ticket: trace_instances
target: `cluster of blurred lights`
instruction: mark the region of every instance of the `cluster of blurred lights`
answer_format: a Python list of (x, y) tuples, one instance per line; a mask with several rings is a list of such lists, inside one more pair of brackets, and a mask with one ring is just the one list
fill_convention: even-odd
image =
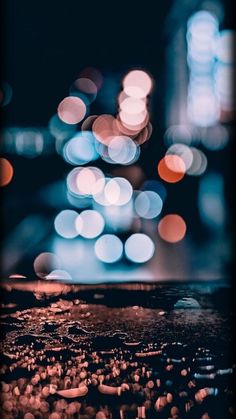
[[(155, 240), (142, 232), (143, 225), (154, 225), (161, 239), (170, 244), (177, 243), (184, 239), (187, 228), (184, 219), (178, 214), (161, 215), (167, 192), (161, 181), (149, 180), (135, 186), (136, 172), (131, 180), (118, 174), (111, 176), (104, 173), (100, 168), (87, 165), (101, 158), (106, 162), (113, 165), (121, 165), (123, 169), (135, 169), (134, 163), (140, 158), (140, 146), (150, 138), (152, 131), (148, 106), (148, 99), (153, 87), (153, 81), (149, 74), (142, 70), (132, 70), (123, 78), (122, 89), (117, 98), (117, 114), (89, 115), (89, 109), (103, 83), (103, 78), (100, 72), (91, 67), (83, 70), (71, 86), (67, 96), (59, 103), (56, 114), (51, 117), (48, 126), (48, 134), (54, 138), (57, 152), (61, 154), (66, 162), (76, 167), (69, 172), (66, 181), (68, 202), (78, 210), (66, 209), (58, 213), (54, 221), (54, 227), (57, 234), (64, 239), (77, 239), (90, 244), (98, 261), (107, 264), (111, 264), (121, 261), (123, 257), (134, 263), (140, 264), (148, 262), (155, 254)], [(207, 166), (207, 159), (205, 153), (194, 146), (199, 141), (209, 150), (221, 150), (228, 142), (228, 132), (226, 127), (220, 125), (218, 121), (229, 121), (229, 113), (233, 110), (232, 85), (234, 66), (233, 47), (235, 32), (228, 30), (219, 31), (219, 22), (211, 12), (201, 11), (194, 14), (188, 21), (187, 34), (187, 57), (189, 69), (188, 102), (188, 112), (190, 125), (173, 125), (167, 129), (164, 139), (167, 150), (157, 165), (157, 172), (162, 181), (169, 183), (176, 183), (182, 180), (186, 175), (199, 176), (205, 173)], [(198, 201), (200, 214), (204, 222), (213, 228), (222, 226), (225, 216), (223, 193), (223, 179), (217, 174), (209, 174), (200, 179), (200, 187)], [(33, 128), (17, 129), (4, 133), (4, 139), (9, 151), (14, 150), (19, 156), (36, 157), (44, 151), (47, 138), (42, 130)], [(71, 280), (70, 273), (61, 268), (61, 262), (55, 253), (40, 253), (34, 260), (34, 271), (40, 278)], [(11, 182), (14, 172), (11, 163), (6, 158), (0, 158), (0, 186), (6, 186)], [(12, 96), (12, 89), (5, 81), (0, 89), (0, 103), (2, 107), (10, 103)], [(131, 229), (132, 233), (126, 240), (120, 238), (119, 233), (126, 232)]]
[(2, 130), (1, 135), (1, 149), (5, 152), (11, 154), (16, 154), (28, 158), (35, 158), (43, 154), (43, 153), (47, 154), (54, 153), (55, 150), (54, 139), (50, 133), (47, 129), (29, 127), (25, 128), (17, 127), (10, 127)]
[[(166, 153), (166, 158), (170, 159), (169, 155), (170, 156), (178, 156), (181, 160), (182, 163), (179, 162), (179, 170), (177, 164), (179, 160), (175, 161), (176, 167), (172, 167), (172, 172), (179, 173), (179, 180), (181, 180), (180, 175), (182, 169), (182, 174), (186, 173), (186, 174), (194, 176), (200, 176), (206, 171), (207, 167), (207, 159), (205, 154), (200, 150), (195, 147), (191, 147), (184, 144), (179, 143), (175, 143), (169, 147)], [(166, 180), (170, 182), (173, 177), (172, 182), (176, 181), (177, 177), (172, 175), (166, 170), (164, 173), (167, 178)], [(171, 170), (170, 161), (173, 166), (172, 160), (166, 162), (166, 167), (167, 165), (169, 170), (170, 168)], [(163, 171), (161, 171), (160, 176), (163, 177)], [(159, 170), (160, 173), (160, 167)]]
[[(142, 70), (132, 70), (123, 79), (122, 90), (117, 99), (118, 106), (117, 114), (88, 115), (90, 104), (95, 100), (103, 82), (101, 74), (96, 69), (88, 68), (83, 71), (70, 87), (68, 95), (59, 103), (56, 114), (51, 117), (48, 126), (48, 134), (55, 139), (56, 150), (70, 165), (75, 166), (68, 174), (66, 179), (67, 199), (74, 209), (64, 209), (57, 214), (54, 220), (54, 227), (57, 234), (68, 243), (78, 243), (81, 259), (85, 244), (96, 258), (92, 263), (95, 269), (98, 265), (122, 262), (123, 258), (135, 264), (143, 264), (152, 259), (155, 253), (155, 240), (141, 230), (148, 225), (153, 233), (153, 225), (161, 238), (168, 243), (180, 242), (186, 234), (186, 224), (180, 215), (172, 214), (161, 217), (163, 207), (167, 192), (163, 183), (158, 180), (145, 180), (141, 168), (134, 165), (140, 154), (140, 146), (150, 138), (152, 130), (148, 108), (148, 98), (153, 86), (153, 82), (149, 74)], [(187, 174), (197, 175), (204, 172), (206, 165), (203, 153), (192, 146), (193, 132), (184, 126), (171, 127), (172, 132), (166, 134), (168, 149), (165, 156), (158, 162), (157, 171), (163, 181), (169, 183), (179, 182)], [(58, 257), (57, 252), (53, 253), (46, 252), (38, 255), (34, 261), (34, 271), (38, 277), (50, 280), (71, 280), (74, 275), (63, 259)], [(18, 154), (34, 157), (42, 153), (45, 143), (44, 134), (39, 130), (28, 129), (16, 132), (15, 148)], [(13, 168), (6, 159), (0, 159), (4, 168), (0, 186), (8, 185), (13, 175)], [(117, 165), (112, 176), (104, 173), (99, 167), (90, 165), (100, 158), (111, 165)], [(130, 236), (119, 236), (119, 233), (126, 233), (131, 230)], [(119, 165), (123, 166), (120, 172)]]
[(214, 126), (220, 120), (224, 122), (230, 120), (234, 108), (233, 93), (233, 76), (235, 68), (234, 55), (235, 32), (231, 30), (225, 30), (219, 31), (219, 23), (216, 17), (211, 13), (207, 11), (200, 11), (191, 16), (188, 22), (187, 37), (188, 57), (188, 61), (190, 73), (188, 101), (188, 110), (190, 121), (197, 126), (204, 127)]
[(219, 23), (215, 16), (207, 11), (198, 11), (188, 21), (187, 37), (188, 59), (190, 74), (188, 98), (188, 113), (191, 122), (197, 126), (204, 127), (212, 126), (216, 124), (220, 115), (220, 110), (214, 84), (215, 60), (215, 44), (218, 34), (218, 29)]

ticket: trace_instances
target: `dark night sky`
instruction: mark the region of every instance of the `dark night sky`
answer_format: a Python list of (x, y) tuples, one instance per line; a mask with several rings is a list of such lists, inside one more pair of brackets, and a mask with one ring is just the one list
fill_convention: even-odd
[(7, 112), (7, 122), (21, 124), (41, 124), (46, 125), (50, 117), (54, 112), (59, 100), (67, 93), (69, 84), (77, 77), (80, 70), (87, 66), (94, 66), (102, 70), (123, 74), (131, 67), (142, 66), (154, 73), (162, 75), (163, 71), (165, 48), (163, 37), (163, 26), (172, 1), (159, 2), (158, 7), (152, 2), (129, 6), (111, 2), (107, 5), (101, 2), (63, 1), (16, 1), (10, 0), (5, 2), (5, 24), (4, 31), (5, 59), (4, 72), (13, 88), (14, 92), (12, 103)]

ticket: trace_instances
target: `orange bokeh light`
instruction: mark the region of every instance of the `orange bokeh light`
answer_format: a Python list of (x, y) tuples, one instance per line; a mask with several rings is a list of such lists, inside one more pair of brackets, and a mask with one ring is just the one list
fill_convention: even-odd
[(11, 164), (8, 160), (4, 158), (0, 158), (0, 186), (2, 187), (8, 185), (12, 179), (13, 175), (13, 168)]
[(186, 224), (182, 217), (176, 214), (168, 214), (161, 219), (158, 225), (158, 231), (161, 238), (166, 241), (170, 243), (175, 243), (181, 241), (184, 237), (186, 233)]
[(160, 177), (165, 181), (171, 183), (175, 183), (181, 180), (184, 176), (186, 171), (186, 167), (184, 162), (182, 158), (176, 155), (173, 155), (169, 154), (162, 158), (158, 164), (157, 170)]

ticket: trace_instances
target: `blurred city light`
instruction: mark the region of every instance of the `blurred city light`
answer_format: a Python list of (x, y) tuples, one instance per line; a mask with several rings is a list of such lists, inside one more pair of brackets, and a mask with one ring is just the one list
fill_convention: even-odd
[(160, 236), (163, 240), (168, 242), (171, 243), (175, 243), (181, 241), (184, 237), (186, 233), (186, 224), (182, 217), (180, 215), (174, 214), (168, 214), (161, 219), (158, 224), (158, 231)]
[(125, 254), (127, 258), (131, 261), (135, 263), (144, 263), (151, 259), (153, 257), (155, 249), (155, 246), (151, 238), (145, 234), (138, 233), (134, 234), (133, 234), (126, 240), (125, 245)]
[(7, 185), (11, 182), (13, 175), (14, 171), (12, 166), (10, 162), (6, 159), (4, 158), (0, 158), (0, 186), (2, 187)]
[(76, 219), (78, 215), (77, 211), (71, 210), (62, 210), (56, 217), (54, 221), (54, 224), (56, 232), (61, 236), (68, 239), (75, 238), (78, 234), (77, 230), (76, 229)]
[(123, 252), (123, 245), (120, 239), (115, 235), (109, 234), (105, 234), (98, 239), (95, 244), (95, 253), (98, 259), (103, 262), (106, 263), (114, 263), (121, 259)]

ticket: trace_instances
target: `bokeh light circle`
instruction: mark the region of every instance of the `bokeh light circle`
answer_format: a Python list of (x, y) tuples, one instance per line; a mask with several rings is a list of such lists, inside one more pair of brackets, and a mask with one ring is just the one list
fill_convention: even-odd
[(160, 236), (163, 240), (168, 242), (171, 243), (176, 243), (182, 240), (184, 237), (186, 233), (186, 224), (184, 220), (180, 215), (174, 214), (168, 214), (161, 219), (158, 225), (158, 231)]
[(169, 147), (166, 153), (166, 155), (176, 155), (180, 157), (183, 161), (185, 166), (185, 169), (188, 170), (191, 166), (193, 159), (193, 155), (190, 147), (184, 144), (179, 143), (175, 143)]
[(75, 96), (80, 98), (88, 105), (93, 102), (96, 98), (97, 94), (97, 90), (98, 90), (96, 85), (93, 81), (88, 78), (79, 78), (74, 81), (74, 82), (70, 89), (70, 94), (71, 96)]
[(146, 107), (145, 102), (141, 99), (129, 97), (126, 97), (120, 104), (120, 109), (126, 113), (129, 114), (138, 114), (144, 111), (145, 111)]
[(119, 135), (119, 132), (114, 123), (115, 119), (112, 115), (107, 114), (103, 114), (103, 115), (98, 116), (94, 121), (92, 125), (92, 130), (95, 137), (98, 141), (106, 145), (108, 145), (111, 140), (114, 136)]
[(143, 126), (140, 124), (142, 124), (147, 121), (146, 120), (148, 115), (148, 113), (146, 109), (145, 110), (139, 113), (133, 113), (133, 114), (125, 112), (126, 111), (121, 110), (119, 113), (119, 117), (122, 123), (128, 126), (134, 127), (135, 130), (137, 126)]
[(10, 162), (6, 159), (4, 158), (0, 158), (0, 187), (6, 186), (11, 182), (13, 175), (14, 171), (12, 166)]
[(140, 70), (133, 70), (128, 73), (125, 77), (123, 81), (123, 87), (126, 94), (131, 97), (140, 99), (143, 98), (149, 94), (151, 90), (152, 86), (152, 80), (150, 76), (144, 71)]
[(183, 160), (180, 156), (169, 154), (162, 158), (158, 164), (157, 170), (160, 177), (165, 181), (169, 183), (176, 183), (180, 181), (184, 176), (186, 171), (186, 168)]
[(95, 139), (93, 135), (90, 131), (84, 131), (78, 133), (68, 141), (65, 145), (63, 149), (63, 156), (66, 161), (71, 164), (78, 165), (83, 165), (91, 161), (96, 160), (99, 156), (95, 146)]
[(193, 156), (193, 160), (191, 165), (187, 172), (188, 175), (196, 176), (200, 176), (201, 175), (206, 171), (207, 167), (207, 158), (205, 154), (200, 150), (194, 147), (191, 147), (191, 149)]
[(67, 187), (69, 191), (73, 194), (83, 196), (98, 194), (103, 191), (105, 183), (105, 179), (103, 173), (98, 167), (89, 166), (85, 168), (83, 167), (79, 167), (75, 168), (68, 174), (67, 179)]
[(89, 239), (93, 239), (101, 234), (104, 228), (105, 224), (103, 216), (97, 211), (93, 210), (83, 210), (77, 217), (75, 223), (78, 234), (85, 238)]
[(124, 136), (115, 136), (111, 141), (108, 146), (108, 152), (109, 156), (115, 163), (122, 164), (130, 164), (134, 159), (136, 155), (137, 149), (137, 148), (136, 144), (128, 137)]
[(85, 67), (80, 73), (80, 77), (88, 78), (94, 82), (98, 90), (102, 87), (103, 81), (103, 77), (100, 71), (97, 69), (93, 67)]
[(68, 124), (76, 124), (83, 120), (86, 114), (86, 106), (84, 102), (81, 98), (73, 96), (68, 96), (61, 101), (58, 107), (57, 112), (60, 119), (64, 122)]
[(77, 211), (71, 210), (62, 210), (56, 217), (54, 221), (54, 226), (57, 233), (64, 238), (70, 239), (74, 238), (79, 235), (76, 229), (75, 222), (78, 215)]
[(156, 192), (152, 191), (144, 191), (139, 193), (135, 200), (134, 205), (136, 212), (140, 217), (148, 219), (152, 219), (156, 217), (161, 213), (163, 205), (162, 199), (161, 198)]
[(56, 269), (60, 269), (60, 261), (56, 254), (49, 252), (43, 252), (36, 257), (33, 264), (34, 270), (37, 276), (43, 279), (45, 279), (50, 273), (51, 272)]
[(98, 259), (103, 262), (106, 263), (113, 263), (118, 261), (121, 259), (123, 252), (123, 246), (122, 242), (116, 235), (110, 234), (105, 234), (98, 239), (95, 244), (95, 253)]
[[(108, 182), (108, 184), (111, 184), (111, 181), (113, 186), (117, 191), (117, 185), (119, 188), (119, 195), (118, 195), (116, 200), (115, 205), (121, 206), (126, 204), (131, 200), (133, 192), (133, 189), (130, 183), (127, 179), (120, 177), (114, 177), (113, 179)], [(109, 194), (110, 193), (107, 193), (107, 197)]]
[(133, 234), (126, 240), (125, 245), (125, 254), (127, 258), (133, 262), (138, 263), (144, 263), (151, 259), (153, 257), (155, 250), (155, 246), (153, 242), (150, 237), (145, 234), (141, 233), (134, 233), (136, 234)]

